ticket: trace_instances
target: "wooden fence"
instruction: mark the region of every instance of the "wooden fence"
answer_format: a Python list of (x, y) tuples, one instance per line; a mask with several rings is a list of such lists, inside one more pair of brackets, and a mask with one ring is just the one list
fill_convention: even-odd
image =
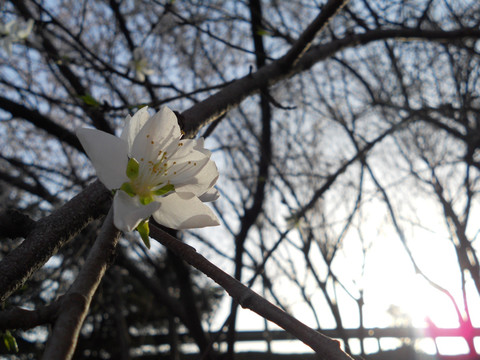
[[(432, 329), (422, 329), (407, 327), (395, 327), (391, 328), (365, 328), (336, 330), (338, 329), (324, 329), (320, 330), (324, 335), (338, 339), (357, 339), (362, 343), (368, 339), (375, 339), (379, 341), (386, 338), (401, 339), (405, 344), (405, 339), (415, 340), (425, 338), (439, 338), (462, 337), (472, 344), (474, 338), (480, 338), (480, 328), (469, 328), (467, 335), (464, 329), (457, 328), (453, 329), (436, 328)], [(169, 350), (169, 345), (172, 340), (172, 336), (167, 334), (160, 334), (156, 335), (136, 335), (131, 337), (131, 348), (140, 348), (150, 347), (151, 351), (140, 351), (136, 354), (132, 354), (131, 359), (147, 360), (152, 359), (170, 359)], [(268, 331), (239, 331), (236, 336), (236, 341), (240, 343), (270, 343), (276, 341), (297, 340), (292, 336), (283, 330), (272, 330)], [(373, 354), (363, 357), (368, 360), (372, 359), (391, 360), (395, 359), (410, 360), (428, 359), (455, 360), (480, 360), (480, 355), (473, 350), (469, 354), (452, 356), (439, 355), (431, 356), (417, 356), (405, 355), (405, 351), (414, 351), (400, 348), (397, 352), (392, 350), (390, 355), (377, 355)], [(315, 354), (274, 354), (267, 352), (249, 352), (236, 354), (236, 360), (274, 360), (288, 359), (293, 360), (303, 360), (316, 359)], [(41, 352), (42, 344), (29, 342), (19, 339), (20, 353), (27, 354), (33, 354)], [(213, 333), (209, 335), (218, 348), (222, 349), (226, 339), (224, 334)], [(193, 340), (186, 334), (180, 333), (173, 337), (178, 344), (193, 344)], [(95, 339), (88, 339), (82, 338), (79, 343), (79, 352), (82, 348), (90, 349), (94, 348)], [(178, 359), (198, 359), (198, 355), (193, 354), (187, 355), (181, 355)], [(3, 354), (0, 350), (0, 360)]]

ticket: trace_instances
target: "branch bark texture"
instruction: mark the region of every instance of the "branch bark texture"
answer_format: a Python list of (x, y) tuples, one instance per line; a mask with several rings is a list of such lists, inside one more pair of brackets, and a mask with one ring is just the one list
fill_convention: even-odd
[(47, 217), (38, 220), (34, 228), (20, 245), (7, 255), (0, 263), (0, 303), (4, 301), (16, 290), (23, 285), (30, 276), (43, 265), (63, 246), (84, 228), (91, 220), (99, 217), (106, 212), (105, 206), (110, 198), (110, 192), (97, 180), (82, 192)]
[(97, 288), (107, 269), (113, 262), (116, 246), (121, 233), (113, 225), (113, 207), (109, 212), (105, 220), (98, 237), (88, 256), (84, 265), (77, 278), (68, 292), (68, 301), (63, 302), (50, 339), (43, 355), (43, 359), (47, 360), (56, 360), (71, 359), (74, 353), (80, 331), (89, 309), (93, 297)]

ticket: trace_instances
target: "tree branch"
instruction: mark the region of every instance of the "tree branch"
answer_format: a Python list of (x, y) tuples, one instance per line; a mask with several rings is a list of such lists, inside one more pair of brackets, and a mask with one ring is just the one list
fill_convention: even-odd
[[(132, 261), (121, 251), (117, 261), (118, 265), (124, 268), (129, 272), (131, 276), (135, 277), (145, 288), (150, 290), (155, 297), (156, 301), (166, 307), (171, 315), (179, 318), (182, 323), (187, 327), (191, 337), (195, 340), (201, 351), (206, 351), (208, 348), (209, 342), (203, 329), (196, 326), (190, 318), (186, 308), (176, 299), (169, 295), (168, 292), (163, 290), (165, 287), (158, 279), (152, 276), (148, 276)], [(183, 259), (179, 259), (180, 262)]]
[[(235, 272), (234, 277), (241, 282), (243, 266), (243, 258), (245, 247), (245, 242), (250, 229), (263, 210), (263, 206), (265, 197), (265, 188), (268, 180), (272, 149), (271, 142), (271, 126), (272, 114), (269, 101), (268, 88), (261, 88), (260, 99), (260, 104), (262, 131), (259, 147), (260, 159), (259, 159), (257, 180), (251, 207), (245, 209), (244, 214), (241, 219), (241, 228), (235, 237)], [(260, 0), (251, 0), (249, 4), (251, 20), (251, 31), (254, 43), (257, 69), (261, 68), (265, 66), (267, 55), (264, 46), (262, 36), (258, 34), (262, 21), (262, 10)], [(228, 352), (227, 359), (234, 359), (235, 327), (238, 304), (232, 300), (230, 315), (230, 320), (227, 336)]]
[(334, 173), (328, 176), (324, 184), (318, 189), (317, 189), (309, 202), (299, 210), (295, 213), (294, 218), (299, 219), (305, 215), (307, 211), (314, 207), (315, 204), (323, 195), (330, 187), (339, 176), (346, 171), (348, 167), (358, 160), (362, 160), (371, 149), (377, 144), (404, 125), (411, 119), (409, 118), (391, 127), (373, 140), (365, 144), (351, 159), (347, 161)]
[(22, 286), (29, 277), (49, 260), (55, 253), (78, 233), (93, 219), (98, 218), (106, 212), (105, 205), (109, 205), (110, 193), (100, 182), (96, 181), (79, 194), (49, 216), (37, 221), (36, 225), (23, 242), (3, 259), (0, 263), (0, 302), (4, 301), (17, 289)]
[(57, 124), (53, 121), (36, 110), (32, 110), (24, 106), (2, 96), (0, 96), (0, 108), (10, 113), (14, 117), (21, 118), (31, 123), (40, 129), (55, 137), (83, 153), (84, 151), (77, 137), (67, 129)]
[(212, 279), (226, 290), (242, 307), (247, 308), (278, 325), (312, 348), (320, 357), (320, 359), (331, 360), (352, 360), (352, 358), (341, 350), (339, 342), (328, 337), (310, 328), (254, 292), (213, 264), (201, 255), (197, 253), (194, 248), (176, 239), (152, 224), (150, 230), (151, 237), (157, 240), (187, 262)]
[(117, 243), (120, 236), (120, 231), (116, 229), (113, 223), (113, 209), (112, 207), (105, 219), (105, 220), (98, 236), (77, 278), (67, 293), (67, 297), (68, 301), (63, 302), (51, 336), (43, 355), (43, 359), (47, 360), (60, 360), (71, 359), (74, 353), (80, 331), (88, 312), (91, 301), (97, 288), (107, 269), (113, 262)]
[[(70, 67), (61, 60), (61, 53), (44, 33), (43, 29), (38, 29), (37, 34), (42, 38), (42, 45), (45, 51), (44, 55), (54, 62), (61, 74), (68, 82), (74, 91), (71, 97), (77, 97), (90, 94), (88, 90), (82, 83), (79, 77), (74, 73)], [(113, 133), (113, 130), (105, 118), (102, 112), (84, 103), (83, 100), (79, 100), (79, 104), (83, 109), (86, 114), (88, 114), (96, 128), (109, 133)], [(23, 0), (18, 0), (13, 2), (13, 4), (21, 15), (26, 19), (34, 19), (33, 14)], [(71, 89), (66, 88), (67, 92), (71, 92)]]
[(29, 310), (17, 307), (4, 311), (0, 312), (0, 331), (10, 329), (21, 329), (25, 330), (44, 324), (53, 322), (60, 308), (63, 297), (47, 306), (41, 307), (35, 310)]
[(15, 210), (7, 210), (0, 213), (0, 233), (5, 237), (14, 238), (21, 237), (25, 237), (34, 229), (36, 222), (28, 216), (21, 213)]
[(295, 66), (310, 47), (313, 40), (316, 36), (342, 7), (349, 1), (347, 0), (329, 0), (322, 8), (320, 13), (301, 35), (287, 53), (279, 60), (282, 64), (282, 66), (288, 69)]
[(328, 43), (311, 47), (294, 66), (287, 68), (281, 66), (281, 58), (263, 67), (257, 71), (247, 75), (233, 82), (215, 94), (196, 104), (182, 113), (184, 120), (184, 130), (187, 137), (192, 137), (204, 126), (214, 121), (227, 112), (236, 107), (246, 98), (259, 92), (262, 88), (272, 86), (280, 81), (312, 68), (315, 64), (330, 57), (334, 54), (344, 49), (381, 40), (390, 39), (432, 40), (439, 41), (469, 37), (474, 38), (480, 38), (480, 29), (474, 28), (469, 28), (450, 31), (434, 30), (423, 30), (415, 28), (402, 28), (399, 29), (374, 30), (359, 34), (353, 34), (341, 39), (335, 39)]

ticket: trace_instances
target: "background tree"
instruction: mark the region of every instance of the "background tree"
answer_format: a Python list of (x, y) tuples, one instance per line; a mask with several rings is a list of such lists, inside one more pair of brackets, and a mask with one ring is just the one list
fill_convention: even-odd
[[(205, 358), (225, 351), (233, 359), (239, 322), (238, 297), (220, 299), (220, 289), (170, 251), (156, 245), (148, 253), (135, 236), (121, 235), (100, 220), (109, 211), (110, 195), (95, 179), (95, 174), (74, 132), (76, 128), (87, 126), (117, 134), (126, 116), (145, 104), (156, 110), (165, 104), (178, 112), (179, 122), (188, 137), (204, 136), (222, 175), (217, 186), (223, 197), (212, 205), (223, 224), (219, 227), (176, 234), (221, 268), (275, 304), (315, 328), (336, 327), (348, 353), (351, 349), (344, 328), (371, 326), (373, 315), (365, 310), (375, 302), (373, 279), (381, 278), (374, 250), (386, 243), (397, 250), (382, 253), (384, 279), (378, 281), (379, 287), (400, 288), (400, 280), (418, 272), (427, 286), (440, 291), (452, 304), (460, 324), (472, 327), (470, 313), (480, 289), (477, 237), (479, 159), (479, 69), (480, 5), (475, 1), (371, 1), (367, 0), (307, 2), (252, 1), (63, 1), (19, 0), (2, 3), (0, 69), (0, 135), (0, 186), (3, 209), (1, 225), (0, 299), (5, 309), (0, 315), (0, 330), (14, 333), (23, 353), (33, 352), (48, 357), (64, 346), (71, 354), (76, 330), (59, 336), (62, 309), (71, 308), (79, 325), (86, 316), (75, 357), (136, 357), (148, 353), (140, 344), (154, 344), (160, 331), (168, 333), (169, 348), (156, 347), (154, 351), (178, 356), (186, 350), (181, 333), (187, 332)], [(454, 286), (435, 275), (439, 265), (459, 274)], [(34, 350), (21, 340), (48, 336), (50, 345)], [(226, 333), (227, 349), (212, 346), (211, 330)], [(91, 264), (98, 267), (99, 288), (94, 277), (81, 275)], [(435, 256), (437, 247), (450, 243), (450, 257)], [(159, 242), (171, 240), (165, 233), (152, 231)], [(35, 308), (28, 316), (16, 306)], [(22, 332), (37, 325), (48, 325), (40, 329)], [(212, 311), (221, 305), (227, 314)], [(24, 36), (33, 20), (32, 33)], [(473, 339), (467, 339), (473, 354)]]

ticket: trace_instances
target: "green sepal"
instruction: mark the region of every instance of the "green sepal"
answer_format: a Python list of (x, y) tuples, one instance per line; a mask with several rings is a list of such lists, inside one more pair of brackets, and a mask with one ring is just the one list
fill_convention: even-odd
[(292, 215), (285, 217), (285, 219), (287, 223), (288, 228), (292, 229), (296, 228), (300, 228), (301, 220), (298, 216), (297, 214), (292, 214)]
[(148, 220), (145, 220), (138, 225), (136, 229), (139, 233), (147, 249), (150, 249), (149, 230), (149, 225)]
[(173, 184), (167, 184), (161, 188), (154, 191), (152, 192), (157, 196), (161, 196), (166, 194), (170, 192), (175, 190), (175, 188)]
[(271, 35), (270, 31), (267, 30), (263, 28), (259, 28), (256, 30), (256, 34), (260, 36), (269, 36)]
[(144, 107), (146, 107), (149, 105), (145, 103), (141, 103), (143, 104), (133, 105), (129, 106), (128, 109), (131, 110), (135, 110), (137, 111)]
[(86, 105), (96, 108), (100, 106), (100, 103), (90, 94), (86, 93), (86, 94), (78, 96)]
[(129, 196), (134, 197), (136, 195), (132, 185), (130, 182), (124, 182), (120, 188), (120, 190), (121, 190), (128, 194)]
[(153, 196), (150, 192), (148, 195), (142, 196), (141, 196), (139, 200), (142, 205), (147, 205), (154, 201), (154, 197)]
[(127, 177), (131, 180), (135, 180), (138, 177), (139, 173), (139, 163), (136, 159), (132, 158), (130, 158), (127, 164), (126, 173)]
[(17, 343), (15, 337), (11, 334), (9, 330), (6, 330), (6, 331), (3, 336), (4, 343), (8, 351), (13, 352), (17, 352), (19, 351)]

